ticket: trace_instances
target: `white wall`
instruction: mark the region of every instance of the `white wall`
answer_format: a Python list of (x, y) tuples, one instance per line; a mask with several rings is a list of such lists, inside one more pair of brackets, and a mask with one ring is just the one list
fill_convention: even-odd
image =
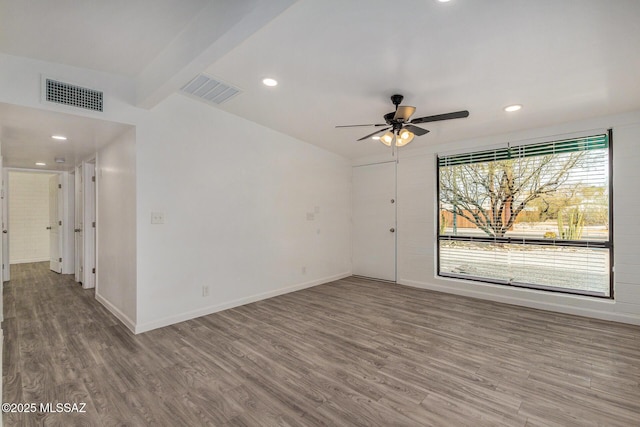
[[(398, 168), (398, 282), (406, 285), (533, 307), (631, 323), (640, 324), (640, 224), (638, 213), (640, 206), (640, 190), (637, 184), (640, 180), (640, 112), (613, 117), (596, 119), (547, 128), (471, 140), (417, 150), (401, 150)], [(614, 203), (614, 235), (615, 269), (614, 300), (576, 296), (466, 281), (440, 278), (436, 277), (436, 168), (435, 153), (461, 149), (472, 150), (509, 141), (514, 142), (528, 139), (608, 127), (613, 127)], [(358, 159), (355, 164), (364, 164), (378, 159)]]
[(128, 327), (134, 331), (137, 316), (136, 303), (136, 266), (137, 254), (136, 231), (136, 141), (135, 129), (128, 131), (97, 153), (96, 163), (97, 207), (96, 221), (97, 227), (96, 298), (118, 317)]
[[(343, 158), (176, 94), (149, 111), (133, 107), (134, 82), (124, 77), (0, 54), (0, 101), (138, 125), (136, 136), (131, 132), (100, 152), (104, 180), (99, 224), (98, 285), (96, 296), (134, 330), (143, 331), (254, 300), (337, 278), (350, 273), (350, 169)], [(421, 150), (401, 149), (398, 171), (398, 281), (403, 284), (536, 307), (636, 323), (640, 323), (640, 265), (637, 238), (639, 229), (633, 208), (638, 204), (638, 148), (640, 113), (599, 119), (512, 134), (466, 141)], [(458, 148), (473, 149), (509, 140), (514, 141), (614, 125), (614, 186), (616, 278), (614, 301), (436, 278), (434, 273), (435, 237), (435, 153)], [(100, 114), (40, 103), (40, 79), (42, 74), (105, 91), (105, 112)], [(165, 213), (164, 225), (150, 225), (151, 211)], [(318, 205), (320, 212), (307, 222), (306, 213), (313, 213)], [(202, 297), (202, 285), (210, 286), (209, 296)]]
[(9, 179), (9, 248), (10, 264), (48, 261), (50, 252), (49, 232), (46, 228), (49, 224), (49, 180), (52, 175), (41, 173), (29, 173), (12, 171), (8, 173)]
[[(105, 168), (97, 183), (106, 176), (99, 209), (98, 230), (99, 235), (96, 297), (134, 331), (144, 331), (251, 301), (350, 275), (350, 166), (346, 159), (180, 95), (173, 95), (149, 111), (134, 107), (135, 82), (125, 77), (57, 64), (0, 54), (0, 102), (50, 110), (136, 125), (136, 133), (101, 150), (98, 162)], [(105, 112), (99, 113), (40, 102), (41, 75), (105, 91)], [(151, 211), (165, 212), (165, 225), (150, 225)], [(136, 200), (136, 224), (131, 224), (131, 198)], [(202, 285), (210, 286), (209, 296), (202, 297)], [(314, 213), (314, 221), (307, 221), (307, 213)]]
[[(350, 163), (344, 158), (180, 95), (173, 95), (153, 110), (146, 120), (139, 124), (137, 133), (138, 225), (138, 331), (143, 331), (263, 298), (333, 280), (350, 274)], [(165, 224), (150, 225), (151, 211), (165, 214)], [(203, 297), (203, 286), (209, 286), (209, 296)], [(313, 214), (314, 220), (307, 220), (307, 214)]]
[[(615, 311), (621, 314), (632, 315), (640, 319), (640, 215), (640, 190), (638, 186), (640, 179), (640, 144), (640, 119), (633, 124), (615, 128), (614, 138), (614, 234), (615, 256), (615, 275), (616, 279), (614, 291), (616, 302)], [(639, 319), (636, 323), (640, 324)]]

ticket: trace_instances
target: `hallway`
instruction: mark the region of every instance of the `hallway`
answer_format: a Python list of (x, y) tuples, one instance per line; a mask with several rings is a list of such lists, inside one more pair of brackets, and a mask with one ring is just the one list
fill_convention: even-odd
[[(107, 381), (101, 381), (101, 375), (110, 375), (104, 370), (96, 368), (107, 366), (111, 357), (121, 357), (112, 351), (120, 344), (127, 345), (130, 334), (106, 309), (95, 300), (93, 290), (84, 290), (73, 279), (73, 275), (61, 275), (50, 271), (48, 262), (12, 265), (12, 279), (4, 286), (4, 329), (3, 402), (22, 403), (86, 402), (86, 414), (4, 414), (4, 426), (23, 425), (41, 425), (54, 421), (53, 425), (86, 425), (88, 418), (94, 421), (88, 425), (100, 425), (96, 416), (96, 404), (107, 404), (99, 398), (111, 398), (116, 390), (109, 390)], [(105, 390), (94, 389), (93, 400), (87, 387), (92, 384)]]

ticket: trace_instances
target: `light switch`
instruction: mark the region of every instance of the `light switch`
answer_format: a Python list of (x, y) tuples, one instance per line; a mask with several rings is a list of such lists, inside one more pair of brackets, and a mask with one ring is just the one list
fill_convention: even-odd
[(151, 224), (164, 224), (164, 213), (162, 212), (152, 212), (151, 215)]

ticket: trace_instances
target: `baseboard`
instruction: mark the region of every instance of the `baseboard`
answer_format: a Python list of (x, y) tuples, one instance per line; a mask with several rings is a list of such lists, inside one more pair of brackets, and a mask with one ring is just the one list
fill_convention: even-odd
[(95, 295), (96, 300), (102, 304), (109, 311), (125, 325), (131, 332), (136, 333), (136, 327), (135, 323), (127, 316), (123, 313), (114, 305), (106, 299), (97, 293)]
[[(578, 307), (562, 304), (539, 301), (511, 296), (501, 295), (497, 295), (487, 292), (455, 288), (432, 283), (414, 281), (410, 280), (398, 280), (398, 284), (429, 290), (458, 295), (526, 307), (550, 311), (581, 316), (604, 320), (636, 325), (640, 325), (640, 316), (625, 313), (609, 311), (604, 311)], [(606, 302), (613, 307), (616, 302)]]
[(17, 264), (30, 263), (43, 262), (50, 261), (50, 260), (49, 256), (45, 258), (28, 259), (24, 259), (14, 260), (10, 261), (10, 265)]
[(189, 320), (195, 318), (211, 314), (228, 309), (251, 303), (289, 293), (323, 284), (351, 276), (351, 271), (319, 279), (270, 291), (255, 295), (238, 299), (224, 303), (195, 310), (136, 325), (135, 332), (137, 334)]

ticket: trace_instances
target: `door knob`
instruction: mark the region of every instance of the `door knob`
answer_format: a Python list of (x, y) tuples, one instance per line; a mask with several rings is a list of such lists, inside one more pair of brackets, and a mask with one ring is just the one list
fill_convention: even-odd
[(3, 230), (3, 233), (6, 234), (8, 233), (8, 230)]
[(79, 228), (77, 228), (73, 230), (75, 231), (73, 232), (79, 232), (83, 231)]
[(47, 230), (51, 230), (53, 228), (51, 226), (47, 226), (46, 228)]
[(391, 233), (395, 232), (395, 228), (390, 228), (390, 232), (393, 232)]

